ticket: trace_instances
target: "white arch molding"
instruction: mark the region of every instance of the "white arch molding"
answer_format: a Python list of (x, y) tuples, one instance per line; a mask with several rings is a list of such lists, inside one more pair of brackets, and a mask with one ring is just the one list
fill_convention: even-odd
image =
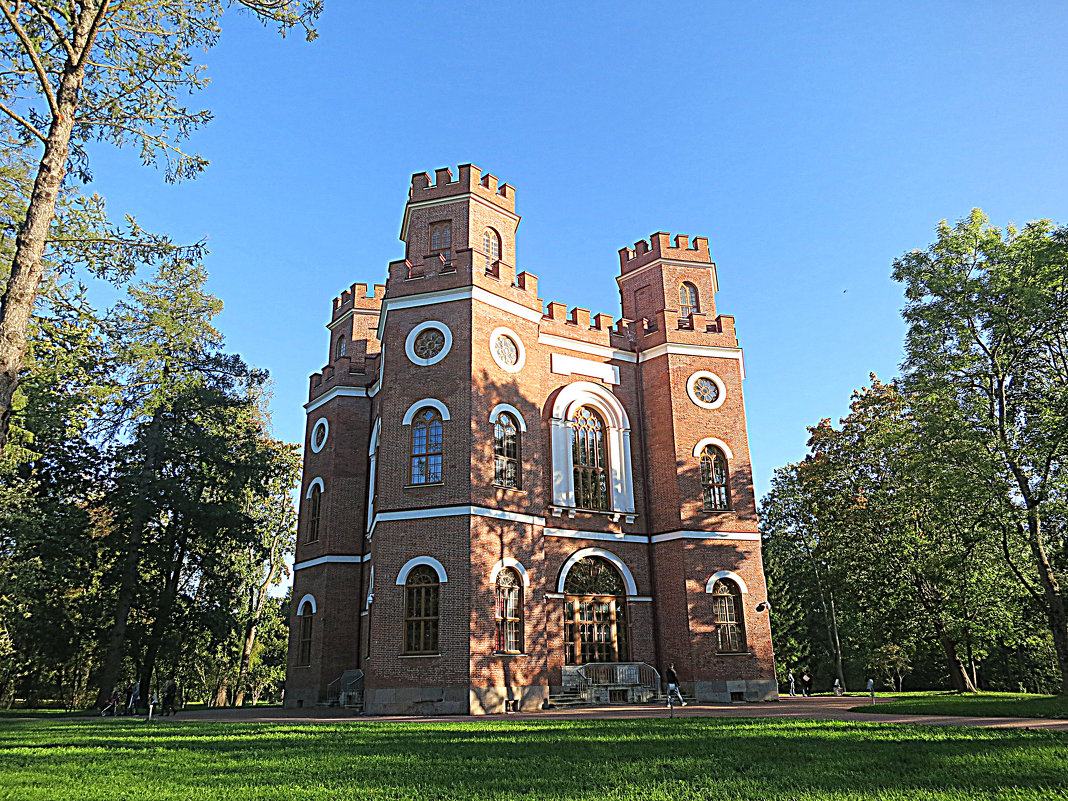
[(411, 570), (420, 565), (426, 565), (434, 569), (438, 576), (440, 583), (446, 583), (448, 580), (445, 569), (441, 562), (433, 557), (424, 555), (412, 558), (405, 563), (400, 570), (396, 582), (397, 585), (404, 585)]
[(325, 486), (322, 477), (316, 477), (309, 483), (305, 498), (309, 500), (312, 496), (312, 492), (315, 486), (319, 487), (321, 493), (325, 493)]
[(620, 572), (623, 578), (628, 597), (638, 595), (635, 579), (626, 564), (616, 555), (604, 549), (591, 547), (582, 549), (572, 554), (566, 561), (561, 569), (558, 581), (557, 592), (563, 593), (567, 574), (574, 565), (582, 559), (591, 556), (602, 557), (614, 565)]
[(410, 425), (415, 415), (420, 409), (428, 407), (436, 409), (441, 416), (443, 421), (450, 421), (449, 409), (440, 401), (432, 398), (426, 398), (416, 402), (409, 407), (405, 413), (402, 420), (402, 425)]
[(317, 614), (317, 608), (314, 596), (310, 594), (307, 594), (302, 597), (298, 606), (298, 615), (304, 615), (304, 608), (306, 604), (310, 604), (312, 614)]
[(501, 571), (506, 568), (514, 569), (520, 575), (524, 587), (529, 587), (530, 583), (529, 576), (524, 566), (516, 559), (512, 557), (504, 557), (494, 565), (490, 572), (489, 577), (490, 584), (495, 585), (498, 577)]
[(698, 442), (694, 447), (693, 452), (693, 457), (699, 457), (704, 448), (708, 445), (712, 445), (719, 448), (728, 459), (734, 459), (734, 455), (730, 447), (723, 440), (713, 437), (706, 437)]
[(554, 402), (550, 421), (553, 468), (553, 498), (556, 505), (569, 508), (576, 507), (571, 444), (571, 418), (581, 406), (591, 406), (603, 416), (606, 426), (607, 454), (612, 494), (610, 511), (628, 513), (635, 511), (630, 440), (630, 423), (626, 410), (616, 396), (603, 386), (585, 381), (576, 381), (561, 388)]
[(377, 418), (373, 427), (372, 434), (369, 443), (368, 455), (373, 457), (380, 443), (381, 435), (381, 417)]
[(527, 428), (524, 418), (517, 408), (507, 403), (499, 403), (494, 407), (489, 416), (489, 422), (494, 425), (502, 413), (507, 413), (512, 415), (516, 420), (521, 432), (526, 434)]
[(706, 583), (705, 592), (711, 594), (717, 581), (721, 579), (727, 579), (737, 583), (742, 594), (748, 594), (748, 588), (744, 580), (737, 573), (727, 570), (722, 570), (713, 574)]

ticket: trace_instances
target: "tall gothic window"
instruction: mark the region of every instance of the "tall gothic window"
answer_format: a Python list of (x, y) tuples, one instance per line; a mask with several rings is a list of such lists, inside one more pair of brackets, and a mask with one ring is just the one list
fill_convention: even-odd
[(717, 644), (719, 652), (730, 653), (744, 652), (747, 648), (740, 589), (736, 582), (720, 578), (714, 585), (712, 595), (714, 619), (717, 629)]
[(411, 463), (410, 484), (416, 484), (442, 482), (443, 426), (441, 415), (436, 409), (428, 407), (419, 411), (413, 420), (411, 430)]
[(451, 221), (444, 221), (431, 224), (430, 228), (431, 254), (440, 254), (448, 265), (451, 261)]
[(702, 451), (700, 458), (703, 501), (704, 509), (711, 511), (725, 511), (731, 509), (729, 486), (729, 475), (726, 458), (720, 449), (712, 445), (706, 445)]
[(514, 417), (508, 413), (501, 413), (497, 418), (494, 429), (495, 474), (494, 483), (499, 486), (517, 489), (521, 489), (521, 463), (520, 430)]
[(346, 339), (344, 335), (342, 335), (338, 338), (335, 350), (335, 359), (340, 359), (346, 355)]
[(584, 406), (576, 411), (571, 421), (572, 455), (575, 501), (576, 507), (593, 510), (609, 510), (610, 504), (606, 450), (606, 429), (602, 418), (592, 408)]
[(312, 603), (305, 601), (298, 615), (300, 621), (297, 660), (296, 665), (301, 666), (307, 666), (311, 664), (311, 655), (314, 613)]
[(522, 586), (520, 578), (516, 571), (507, 568), (500, 571), (496, 582), (495, 603), (495, 650), (499, 653), (523, 653), (523, 619)]
[(321, 516), (322, 490), (317, 482), (312, 488), (309, 500), (309, 509), (306, 542), (310, 543), (318, 541)]
[(570, 664), (583, 664), (595, 662), (619, 662), (629, 660), (629, 641), (626, 610), (626, 588), (619, 571), (607, 559), (591, 556), (580, 560), (569, 571), (564, 583), (565, 598), (564, 631), (565, 663)]
[(698, 293), (696, 287), (688, 281), (680, 285), (679, 294), (679, 317), (687, 317), (694, 313), (699, 312)]
[(485, 255), (485, 271), (490, 273), (493, 269), (493, 264), (501, 258), (501, 241), (499, 236), (495, 230), (491, 228), (486, 228), (484, 232), (483, 245), (483, 251)]
[(418, 565), (408, 574), (405, 585), (405, 635), (404, 654), (429, 654), (438, 652), (439, 604), (439, 578), (435, 570), (427, 565)]

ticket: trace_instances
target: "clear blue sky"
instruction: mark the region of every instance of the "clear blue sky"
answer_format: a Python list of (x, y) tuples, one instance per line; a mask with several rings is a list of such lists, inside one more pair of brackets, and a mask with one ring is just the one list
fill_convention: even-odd
[(134, 151), (97, 150), (94, 189), (107, 197), (113, 213), (134, 213), (143, 225), (187, 241), (209, 238), (211, 288), (227, 305), (219, 321), (231, 349), (273, 374), (275, 433), (294, 442), (302, 439), (308, 375), (325, 363), (330, 300), (351, 282), (384, 282), (387, 262), (404, 255), (397, 235), (411, 173), (470, 161), (517, 187), (519, 267), (539, 275), (541, 297), (619, 316), (617, 250), (658, 230), (707, 236), (719, 271), (718, 310), (735, 316), (747, 366), (746, 401), (757, 492), (766, 492), (773, 468), (805, 455), (806, 426), (844, 413), (851, 392), (874, 373), (894, 376), (902, 355), (901, 290), (889, 277), (893, 258), (932, 241), (934, 225), (982, 206), (998, 224), (1044, 217), (1067, 223), (1068, 9), (1063, 3), (477, 3), (372, 4), (327, 0), (318, 42), (280, 38), (237, 14), (226, 15), (221, 46), (203, 56), (214, 83), (190, 103), (213, 109), (216, 118), (192, 143), (213, 164), (201, 179), (174, 187), (140, 164)]

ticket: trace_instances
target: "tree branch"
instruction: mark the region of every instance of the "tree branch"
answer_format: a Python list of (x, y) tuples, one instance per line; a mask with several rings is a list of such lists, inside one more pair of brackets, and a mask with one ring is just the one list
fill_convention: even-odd
[(38, 56), (33, 43), (4, 1), (0, 0), (0, 11), (4, 16), (22, 44), (25, 51), (30, 59), (48, 102), (53, 115), (58, 119), (60, 115), (58, 104), (46, 71)]
[(44, 134), (28, 121), (14, 112), (4, 104), (0, 102), (0, 110), (17, 122), (24, 126), (27, 130), (40, 139), (43, 143), (47, 143), (47, 138)]
[(40, 4), (39, 0), (28, 0), (29, 5), (31, 5), (46, 22), (56, 35), (58, 41), (66, 52), (72, 64), (75, 58), (75, 55), (72, 47), (63, 30), (51, 15), (51, 13)]

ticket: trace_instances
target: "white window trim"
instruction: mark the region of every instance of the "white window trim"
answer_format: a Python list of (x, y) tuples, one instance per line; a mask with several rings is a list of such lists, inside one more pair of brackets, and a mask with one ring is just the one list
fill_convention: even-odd
[(411, 425), (414, 415), (421, 409), (427, 407), (433, 408), (439, 412), (443, 421), (450, 421), (450, 415), (447, 407), (441, 401), (431, 398), (426, 398), (416, 402), (409, 407), (402, 419), (402, 425)]
[(490, 572), (489, 577), (490, 584), (495, 585), (498, 577), (502, 570), (509, 568), (513, 569), (520, 574), (524, 587), (529, 588), (530, 584), (529, 576), (524, 566), (516, 559), (512, 557), (504, 557), (494, 565)]
[(570, 570), (578, 561), (589, 556), (596, 556), (603, 557), (618, 568), (624, 580), (627, 596), (634, 596), (638, 595), (636, 583), (631, 572), (624, 562), (616, 555), (604, 549), (591, 547), (578, 550), (570, 556), (561, 569), (557, 585), (557, 592), (563, 593), (567, 575)]
[(365, 610), (369, 610), (374, 600), (374, 566), (371, 564), (369, 574), (369, 586), (365, 606)]
[(517, 408), (507, 403), (499, 403), (494, 407), (489, 416), (489, 422), (495, 425), (501, 413), (506, 413), (510, 414), (515, 418), (522, 433), (527, 433), (527, 427), (524, 418)]
[(379, 417), (375, 422), (369, 444), (369, 481), (368, 500), (366, 514), (366, 536), (370, 540), (373, 527), (374, 514), (376, 498), (376, 482), (377, 452), (381, 435), (381, 418)]
[(743, 594), (748, 594), (748, 588), (745, 582), (737, 573), (727, 570), (722, 570), (713, 574), (706, 583), (705, 592), (711, 594), (717, 581), (721, 579), (728, 579), (736, 583)]
[(317, 484), (321, 493), (325, 493), (325, 486), (322, 477), (315, 477), (309, 484), (306, 492), (305, 499), (311, 499), (313, 489)]
[(408, 576), (412, 569), (421, 565), (426, 565), (434, 569), (438, 576), (440, 583), (447, 583), (448, 579), (445, 569), (441, 562), (430, 556), (418, 556), (407, 561), (400, 570), (396, 582), (397, 585), (405, 585)]
[[(719, 376), (709, 371), (697, 371), (690, 376), (687, 380), (686, 387), (688, 396), (693, 403), (701, 408), (710, 409), (716, 409), (723, 405), (726, 399), (726, 388), (724, 383)], [(715, 402), (709, 403), (702, 400), (695, 394), (695, 383), (701, 378), (708, 378), (714, 382), (717, 386), (719, 391), (719, 395)]]
[(708, 445), (712, 445), (719, 448), (728, 459), (734, 459), (734, 455), (731, 449), (723, 440), (713, 437), (708, 437), (701, 440), (694, 446), (693, 453), (693, 457), (700, 457), (702, 451)]
[[(443, 322), (433, 320), (429, 320), (415, 326), (409, 333), (405, 342), (405, 352), (409, 360), (414, 364), (420, 366), (428, 366), (438, 363), (447, 356), (451, 349), (453, 338), (451, 331)], [(428, 359), (421, 358), (414, 351), (415, 340), (421, 332), (431, 328), (440, 329), (444, 336), (444, 343), (442, 349), (434, 356)]]
[(310, 594), (306, 594), (301, 599), (297, 607), (297, 612), (298, 616), (303, 615), (305, 604), (310, 604), (312, 614), (317, 614), (317, 605), (314, 596)]
[(553, 504), (568, 508), (575, 508), (574, 478), (570, 438), (571, 418), (580, 406), (588, 405), (596, 409), (603, 415), (606, 426), (608, 463), (611, 481), (611, 512), (634, 513), (635, 507), (633, 484), (629, 418), (618, 398), (606, 388), (592, 382), (580, 381), (567, 385), (559, 392), (554, 404), (550, 423), (551, 431), (553, 474)]
[[(501, 369), (511, 373), (517, 373), (522, 369), (525, 364), (526, 358), (526, 351), (521, 338), (518, 333), (507, 327), (502, 326), (494, 329), (490, 334), (489, 339), (489, 346), (490, 354), (494, 361)], [(516, 344), (518, 352), (518, 357), (517, 361), (514, 365), (510, 365), (501, 360), (494, 347), (498, 336), (508, 336)]]
[[(329, 438), (329, 421), (324, 417), (320, 417), (312, 426), (309, 446), (314, 453), (318, 453), (322, 451), (326, 444)], [(315, 442), (316, 438), (315, 433), (321, 423), (325, 429), (325, 434), (322, 442), (317, 448)]]

